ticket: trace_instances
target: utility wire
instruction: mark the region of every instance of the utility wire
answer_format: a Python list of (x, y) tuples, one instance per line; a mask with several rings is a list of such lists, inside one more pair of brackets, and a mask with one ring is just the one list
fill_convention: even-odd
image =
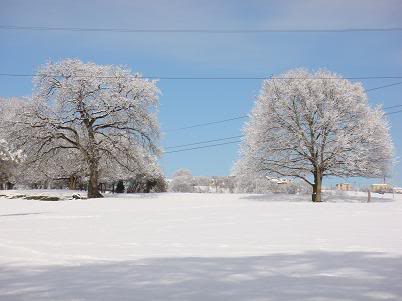
[[(272, 77), (207, 77), (175, 77), (167, 76), (169, 77), (157, 76), (148, 76), (146, 77), (140, 77), (138, 78), (151, 79), (174, 80), (262, 80), (271, 79)], [(223, 123), (236, 120), (248, 118), (247, 114), (231, 118), (209, 122), (203, 123), (172, 129), (167, 130), (164, 132), (170, 132), (183, 130), (215, 124)], [(398, 79), (402, 78), (402, 76), (371, 76), (367, 77), (356, 77), (334, 78), (311, 78), (316, 80), (329, 79), (334, 79), (338, 80), (340, 79), (357, 80), (380, 79)], [(13, 77), (36, 77), (42, 75), (31, 74), (3, 73), (0, 73), (0, 76)], [(394, 83), (380, 86), (365, 90), (367, 92), (373, 91), (398, 85), (402, 85), (402, 82), (398, 82)], [(76, 75), (75, 77), (84, 78), (118, 78), (118, 76), (80, 76)], [(297, 78), (285, 77), (275, 77), (275, 81), (276, 80), (296, 79)], [(60, 77), (60, 75), (50, 75), (47, 77)], [(393, 108), (394, 107), (386, 107), (383, 109)]]
[[(193, 128), (198, 127), (207, 126), (209, 125), (223, 123), (231, 121), (240, 119), (244, 119), (248, 117), (248, 115), (240, 115), (242, 116), (237, 116), (232, 118), (220, 120), (192, 125), (173, 129), (167, 130), (164, 132), (171, 132), (184, 130)], [(366, 91), (364, 92), (368, 92), (381, 89), (387, 88), (392, 86), (401, 85), (402, 83), (402, 82), (398, 82), (396, 83), (390, 84), (376, 87), (364, 90)], [(382, 109), (390, 109), (396, 107), (402, 106), (402, 105), (396, 105), (398, 106), (385, 107)]]
[(232, 118), (215, 121), (203, 123), (201, 123), (193, 125), (167, 130), (164, 132), (170, 132), (177, 131), (199, 127), (215, 124), (223, 123), (235, 120), (247, 118), (249, 116), (247, 115), (241, 115), (243, 116), (239, 116)]
[(209, 145), (196, 147), (188, 148), (184, 149), (176, 150), (171, 151), (163, 152), (164, 154), (180, 152), (193, 150), (207, 148), (220, 146), (229, 144), (240, 143), (241, 141), (242, 140), (238, 140), (236, 141), (228, 142), (216, 144)]
[(367, 92), (376, 90), (389, 87), (393, 86), (400, 85), (402, 84), (402, 82), (396, 82), (398, 83), (394, 83), (390, 84), (377, 87), (365, 90)]
[(383, 110), (390, 109), (400, 107), (402, 107), (402, 104), (398, 104), (400, 105), (395, 105), (382, 108), (385, 109)]
[(393, 114), (402, 113), (402, 110), (397, 110), (399, 111), (390, 112), (383, 114), (385, 115), (389, 115)]
[[(238, 140), (229, 142), (223, 143), (221, 143), (209, 145), (202, 146), (189, 148), (182, 149), (164, 152), (163, 151), (164, 154), (180, 152), (207, 148), (220, 146), (229, 144), (240, 143), (241, 141), (242, 140)], [(213, 142), (222, 141), (237, 138), (242, 138), (246, 136), (244, 135), (237, 135), (239, 136), (234, 136), (221, 138), (210, 140), (201, 141), (193, 143), (186, 144), (175, 146), (170, 147), (166, 147), (166, 149), (172, 148), (176, 148), (186, 146), (196, 145), (201, 144)], [(384, 113), (384, 115), (388, 115), (402, 113), (402, 110), (397, 110), (399, 111), (396, 111)], [(397, 106), (392, 106), (388, 108), (398, 107), (402, 106), (402, 105), (395, 105)]]
[[(271, 79), (271, 76), (205, 76), (140, 76), (139, 74), (138, 78), (146, 79), (169, 80), (264, 80)], [(402, 79), (402, 76), (363, 76), (358, 77), (345, 77), (341, 78), (337, 77), (320, 77), (310, 78), (310, 80), (341, 80), (345, 79), (350, 80), (361, 80), (384, 79)], [(13, 73), (0, 73), (0, 76), (7, 77), (66, 77), (59, 74), (47, 75), (35, 74)], [(78, 78), (98, 78), (102, 79), (117, 78), (121, 78), (121, 76), (103, 76), (81, 75), (69, 75), (69, 77)], [(274, 80), (279, 80), (300, 79), (294, 77), (275, 77)], [(402, 84), (402, 82), (396, 83), (385, 86), (392, 86)]]
[[(149, 76), (145, 77), (140, 77), (138, 78), (151, 79), (174, 80), (263, 80), (272, 79), (272, 76), (266, 77), (243, 77), (245, 76), (237, 77), (175, 77), (169, 76), (165, 77), (161, 76)], [(168, 130), (164, 132), (170, 132), (177, 131), (199, 127), (215, 124), (223, 123), (236, 120), (248, 118), (247, 114), (231, 118), (209, 122), (192, 125)], [(383, 79), (398, 79), (402, 78), (402, 76), (369, 76), (367, 77), (360, 77), (330, 78), (331, 77), (323, 78), (311, 78), (315, 80), (330, 79), (338, 80), (342, 79), (355, 80)], [(41, 76), (43, 75), (31, 74), (3, 73), (0, 73), (0, 76), (13, 77), (34, 77)], [(381, 86), (380, 86), (365, 90), (367, 92), (377, 90), (394, 86), (402, 84), (402, 82), (398, 82)], [(75, 75), (75, 77), (82, 78), (119, 78), (119, 76), (83, 76)], [(298, 78), (286, 77), (275, 77), (275, 80), (297, 79)], [(61, 75), (48, 75), (48, 77), (61, 77)], [(383, 109), (393, 108), (394, 107), (386, 107)]]
[(81, 27), (64, 27), (42, 26), (29, 26), (7, 25), (0, 25), (0, 29), (5, 30), (43, 31), (58, 31), (81, 32), (94, 32), (129, 33), (191, 33), (214, 34), (246, 34), (269, 33), (336, 33), (359, 32), (397, 32), (402, 31), (402, 27), (392, 27), (384, 28), (379, 27), (365, 28), (296, 28), (266, 28), (244, 29), (220, 29), (192, 28), (188, 29), (180, 28), (122, 28), (103, 28)]
[(168, 146), (164, 148), (166, 149), (178, 148), (182, 147), (194, 145), (201, 144), (209, 143), (214, 142), (220, 141), (233, 139), (236, 138), (240, 138), (244, 136), (245, 135), (236, 135), (238, 136), (233, 136), (229, 137), (221, 138), (210, 140), (206, 140), (193, 143), (179, 145), (173, 146)]

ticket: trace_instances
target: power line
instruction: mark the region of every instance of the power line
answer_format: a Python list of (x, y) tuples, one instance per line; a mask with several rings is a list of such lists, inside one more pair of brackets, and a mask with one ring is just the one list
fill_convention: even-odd
[(167, 130), (164, 132), (170, 132), (177, 131), (199, 127), (215, 124), (223, 123), (240, 119), (243, 119), (248, 117), (248, 115), (241, 115), (243, 116), (239, 116), (232, 118), (215, 121), (203, 123), (201, 123), (193, 125)]
[(402, 110), (397, 110), (399, 111), (389, 112), (384, 114), (384, 115), (388, 115), (400, 113), (402, 112)]
[(400, 85), (402, 84), (402, 82), (398, 82), (396, 83), (390, 84), (377, 87), (365, 90), (367, 92), (376, 90), (389, 87), (393, 86)]
[[(174, 77), (170, 76), (166, 77), (160, 76), (148, 76), (146, 77), (140, 77), (147, 79), (179, 80), (262, 80), (271, 79), (271, 76), (267, 77), (202, 77)], [(170, 132), (183, 130), (215, 124), (223, 123), (236, 120), (243, 119), (249, 117), (246, 115), (242, 115), (231, 118), (209, 122), (192, 125), (168, 130), (164, 132)], [(317, 80), (330, 79), (334, 79), (338, 80), (342, 79), (355, 80), (382, 79), (397, 79), (402, 78), (402, 76), (371, 76), (367, 77), (360, 77), (330, 78), (331, 77), (323, 78), (311, 78)], [(31, 77), (42, 76), (35, 74), (27, 74), (5, 73), (0, 73), (0, 76), (17, 77)], [(376, 87), (365, 90), (367, 92), (373, 91), (398, 85), (402, 85), (402, 82), (397, 82), (395, 83), (389, 84)], [(75, 75), (75, 77), (90, 78), (118, 78), (118, 76), (83, 76)], [(286, 77), (275, 77), (275, 80), (297, 79), (298, 78)], [(48, 77), (61, 77), (61, 75), (48, 75)], [(386, 107), (383, 109), (394, 108), (392, 107)]]
[(213, 34), (247, 34), (270, 33), (336, 33), (359, 32), (397, 32), (402, 31), (402, 27), (392, 27), (384, 28), (379, 27), (365, 28), (292, 28), (266, 28), (244, 29), (228, 29), (220, 28), (222, 29), (192, 28), (188, 29), (180, 28), (104, 28), (78, 27), (64, 27), (42, 26), (28, 26), (6, 25), (0, 25), (0, 29), (5, 30), (43, 31), (58, 31), (81, 32), (98, 32), (121, 33), (190, 33)]
[[(229, 144), (240, 143), (241, 141), (242, 140), (237, 140), (235, 141), (228, 142), (224, 143), (221, 143), (209, 145), (202, 146), (189, 148), (182, 149), (164, 152), (164, 154), (180, 152), (207, 148), (220, 146)], [(244, 135), (237, 135), (239, 136), (234, 136), (221, 138), (210, 140), (201, 141), (192, 143), (186, 144), (170, 147), (166, 147), (166, 149), (171, 148), (181, 147), (207, 143), (221, 141), (237, 138), (241, 138), (246, 136)], [(395, 114), (402, 113), (402, 109), (397, 111), (384, 113), (384, 115), (390, 115)], [(392, 106), (388, 108), (398, 107), (402, 106), (402, 105), (395, 105), (397, 106)]]
[[(220, 120), (192, 125), (187, 126), (169, 130), (168, 130), (164, 132), (169, 132), (185, 130), (188, 129), (216, 124), (223, 123), (240, 119), (244, 119), (248, 117), (248, 115), (240, 115), (242, 116), (238, 116), (231, 118)], [(390, 84), (376, 87), (365, 90), (365, 92), (368, 92), (385, 88), (402, 84), (402, 82), (398, 82), (396, 83)], [(385, 107), (382, 109), (388, 109), (400, 106), (398, 104), (397, 106)]]
[[(171, 80), (264, 80), (271, 79), (271, 76), (138, 76), (138, 78), (148, 79)], [(341, 80), (345, 79), (350, 80), (363, 80), (386, 79), (402, 79), (402, 76), (361, 76), (357, 77), (345, 77), (341, 78), (337, 77), (322, 77), (308, 78), (311, 80)], [(29, 74), (19, 73), (0, 73), (0, 76), (7, 77), (65, 77), (65, 75), (56, 74), (52, 75)], [(102, 79), (115, 78), (121, 78), (121, 76), (103, 76), (81, 75), (69, 75), (69, 77), (78, 78), (98, 78)], [(275, 77), (275, 80), (282, 80), (301, 79), (295, 77)], [(390, 84), (389, 86), (397, 85), (402, 83), (402, 82), (398, 83)]]
[(382, 108), (385, 110), (399, 107), (402, 107), (402, 104), (398, 105), (395, 105)]
[(164, 154), (180, 152), (193, 150), (207, 148), (220, 146), (230, 144), (239, 143), (242, 141), (238, 140), (236, 141), (228, 142), (215, 144), (203, 146), (189, 148), (177, 150), (170, 151), (164, 152)]
[[(267, 77), (246, 77), (242, 76), (234, 77), (178, 77), (166, 76), (168, 77), (160, 76), (149, 76), (145, 77), (141, 77), (139, 78), (150, 79), (177, 80), (265, 80), (273, 78), (271, 76)], [(243, 119), (249, 117), (246, 115), (242, 115), (231, 118), (187, 126), (168, 130), (164, 132), (170, 132), (177, 131), (210, 125), (215, 124), (223, 123), (236, 120)], [(316, 80), (330, 79), (339, 80), (343, 79), (354, 80), (385, 79), (397, 79), (402, 78), (402, 76), (370, 76), (366, 77), (348, 77), (340, 78), (336, 77), (318, 78), (310, 78)], [(0, 76), (15, 77), (34, 77), (41, 76), (43, 75), (31, 74), (3, 73), (0, 73)], [(384, 85), (365, 90), (367, 92), (377, 90), (394, 86), (402, 84), (402, 82), (398, 82), (390, 84)], [(85, 76), (75, 75), (72, 77), (87, 78), (119, 78), (119, 76)], [(286, 77), (275, 77), (275, 80), (297, 79), (298, 78)], [(48, 77), (61, 77), (61, 75), (48, 75)], [(393, 108), (391, 107), (385, 107), (384, 109)]]
[(240, 138), (244, 136), (245, 135), (236, 135), (238, 136), (234, 136), (221, 138), (209, 140), (200, 141), (198, 142), (185, 144), (173, 146), (169, 146), (165, 147), (165, 149), (169, 149), (182, 147), (194, 145), (201, 144), (209, 143), (214, 142), (226, 140), (237, 138)]

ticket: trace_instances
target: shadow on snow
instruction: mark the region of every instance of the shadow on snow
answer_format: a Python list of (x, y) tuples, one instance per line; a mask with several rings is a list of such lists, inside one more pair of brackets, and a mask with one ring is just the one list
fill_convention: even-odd
[(389, 257), (382, 253), (356, 252), (309, 252), (298, 254), (278, 254), (263, 256), (224, 258), (169, 258), (147, 259), (110, 263), (94, 264), (86, 264), (75, 266), (7, 267), (0, 268), (0, 300), (160, 300), (169, 301), (200, 300), (229, 300), (233, 301), (256, 300), (338, 300), (370, 301), (379, 300), (402, 300), (402, 257)]
[[(243, 199), (253, 200), (257, 201), (276, 202), (311, 202), (311, 194), (297, 194), (275, 193), (267, 193), (265, 194), (246, 195), (241, 197)], [(325, 191), (322, 195), (322, 202), (341, 203), (367, 203), (368, 195), (356, 195), (337, 193), (325, 193)], [(394, 200), (393, 198), (385, 197), (379, 197), (374, 194), (371, 195), (370, 203), (393, 202)]]

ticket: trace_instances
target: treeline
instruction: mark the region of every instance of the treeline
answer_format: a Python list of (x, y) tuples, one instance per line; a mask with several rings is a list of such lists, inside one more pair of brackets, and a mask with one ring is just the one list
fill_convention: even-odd
[(168, 181), (168, 187), (169, 191), (174, 192), (201, 193), (271, 193), (287, 193), (291, 194), (302, 193), (302, 194), (311, 193), (311, 187), (308, 185), (298, 180), (292, 181), (281, 179), (269, 178), (265, 176), (254, 177), (244, 176), (193, 176), (190, 170), (186, 169), (180, 169), (174, 173), (172, 179)]

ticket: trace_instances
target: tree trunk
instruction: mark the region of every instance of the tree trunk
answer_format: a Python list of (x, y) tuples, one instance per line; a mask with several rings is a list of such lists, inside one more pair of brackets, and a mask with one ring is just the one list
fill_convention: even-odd
[(101, 198), (103, 197), (101, 193), (99, 192), (98, 181), (98, 167), (96, 163), (91, 163), (89, 167), (90, 167), (90, 171), (88, 187), (88, 198)]
[(76, 190), (77, 188), (77, 177), (75, 176), (70, 176), (69, 179), (69, 185), (68, 183), (69, 190)]
[(312, 201), (315, 202), (321, 202), (321, 193), (322, 181), (322, 177), (321, 173), (319, 169), (317, 169), (314, 173), (314, 181), (313, 188)]

